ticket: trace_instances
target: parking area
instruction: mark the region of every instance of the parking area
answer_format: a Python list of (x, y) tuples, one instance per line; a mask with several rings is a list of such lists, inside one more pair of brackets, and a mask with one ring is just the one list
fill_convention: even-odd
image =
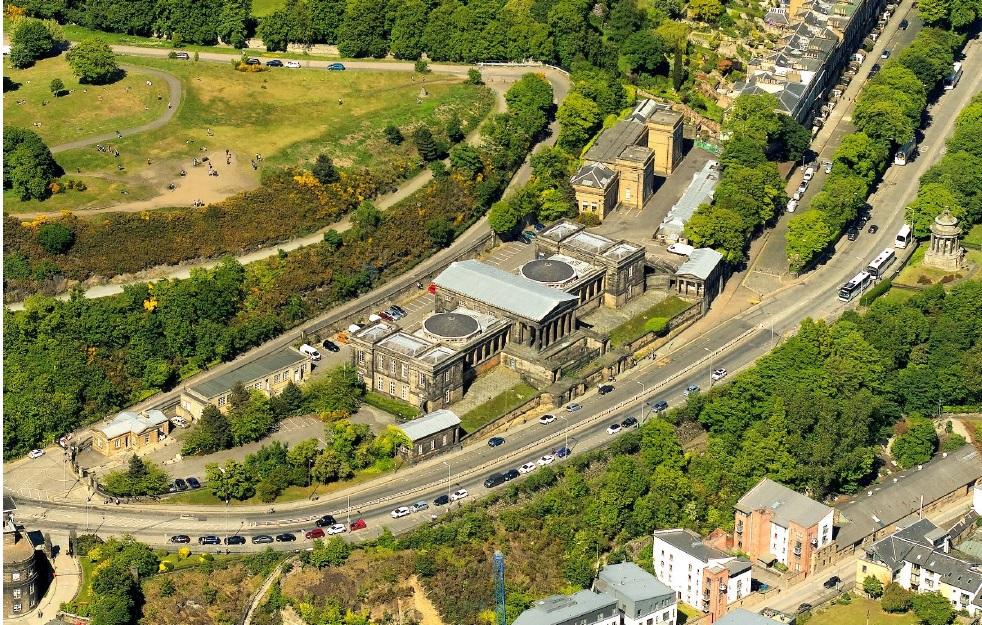
[(27, 498), (49, 501), (59, 501), (84, 499), (86, 495), (84, 488), (72, 472), (61, 448), (55, 446), (47, 448), (45, 455), (35, 459), (23, 458), (4, 465), (4, 491)]

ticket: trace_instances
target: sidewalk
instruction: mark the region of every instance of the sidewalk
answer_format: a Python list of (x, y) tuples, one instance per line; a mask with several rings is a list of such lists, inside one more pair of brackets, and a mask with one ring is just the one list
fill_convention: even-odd
[(54, 577), (46, 593), (42, 598), (36, 609), (22, 616), (9, 618), (9, 622), (19, 625), (43, 625), (54, 619), (62, 603), (72, 600), (80, 589), (81, 583), (81, 570), (77, 560), (73, 557), (67, 555), (67, 536), (59, 554), (54, 561)]

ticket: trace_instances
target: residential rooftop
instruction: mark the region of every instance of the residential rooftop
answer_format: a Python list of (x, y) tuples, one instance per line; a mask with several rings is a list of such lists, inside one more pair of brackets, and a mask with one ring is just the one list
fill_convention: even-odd
[(787, 529), (792, 522), (806, 528), (816, 525), (823, 519), (832, 512), (831, 508), (766, 477), (739, 499), (736, 505), (736, 509), (747, 514), (759, 509), (769, 510), (773, 513), (772, 522)]
[(191, 390), (208, 399), (217, 397), (227, 392), (237, 383), (246, 384), (288, 367), (294, 366), (307, 360), (307, 356), (290, 347), (285, 347), (244, 363), (230, 370), (191, 386)]

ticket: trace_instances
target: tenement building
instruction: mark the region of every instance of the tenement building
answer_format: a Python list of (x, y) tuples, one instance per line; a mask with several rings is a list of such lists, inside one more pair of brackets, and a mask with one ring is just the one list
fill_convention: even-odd
[(650, 100), (642, 100), (628, 117), (602, 133), (584, 157), (584, 164), (571, 178), (579, 212), (591, 214), (602, 220), (617, 206), (633, 209), (641, 209), (654, 192), (654, 175), (669, 176), (682, 158), (682, 116), (669, 107)]

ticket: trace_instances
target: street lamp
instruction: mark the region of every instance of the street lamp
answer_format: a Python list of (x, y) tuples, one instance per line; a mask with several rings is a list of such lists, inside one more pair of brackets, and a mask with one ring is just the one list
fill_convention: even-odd
[(709, 355), (709, 364), (710, 380), (709, 384), (711, 388), (714, 382), (712, 377), (713, 365), (713, 354), (709, 347), (704, 347), (704, 349)]
[(569, 450), (568, 441), (568, 431), (569, 423), (566, 416), (559, 414), (558, 417), (564, 421), (564, 447), (567, 451)]
[(638, 380), (631, 380), (633, 381), (641, 386), (642, 390), (641, 392), (642, 396), (641, 412), (638, 427), (644, 422), (644, 417), (645, 405), (644, 396), (646, 391), (644, 383), (643, 383)]
[(351, 494), (347, 495), (347, 510), (346, 508), (347, 522), (349, 529), (350, 527), (350, 495)]
[(443, 465), (447, 466), (448, 472), (447, 492), (448, 502), (448, 507), (450, 502), (451, 488), (451, 479), (452, 481), (451, 472), (451, 466), (446, 461), (442, 461)]

